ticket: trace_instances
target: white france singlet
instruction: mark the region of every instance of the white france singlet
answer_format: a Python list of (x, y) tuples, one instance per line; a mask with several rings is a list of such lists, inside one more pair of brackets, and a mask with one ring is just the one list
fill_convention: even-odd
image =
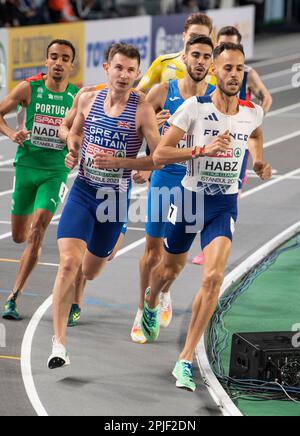
[(247, 149), (250, 136), (258, 127), (262, 125), (264, 114), (262, 108), (254, 103), (238, 100), (239, 104), (239, 112), (233, 116), (226, 115), (217, 110), (216, 106), (213, 104), (211, 96), (193, 97), (187, 100), (170, 119), (169, 123), (179, 128), (188, 134), (188, 139), (187, 143), (189, 147), (200, 146), (205, 146), (211, 143), (218, 135), (223, 134), (226, 130), (230, 130), (231, 143), (226, 153), (218, 153), (214, 156), (210, 157), (203, 157), (189, 161), (186, 175), (181, 184), (187, 189), (196, 192), (203, 190), (208, 195), (220, 195), (237, 194), (239, 189), (238, 184), (244, 158)]

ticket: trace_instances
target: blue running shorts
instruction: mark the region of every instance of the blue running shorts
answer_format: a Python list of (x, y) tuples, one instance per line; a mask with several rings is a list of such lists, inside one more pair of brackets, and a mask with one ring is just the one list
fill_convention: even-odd
[[(105, 258), (110, 256), (116, 244), (123, 229), (127, 226), (129, 202), (128, 193), (123, 194), (101, 191), (101, 199), (96, 199), (98, 190), (96, 190), (77, 178), (70, 193), (68, 200), (61, 217), (58, 228), (57, 239), (79, 239), (86, 242), (89, 252), (99, 258)], [(109, 210), (111, 216), (105, 221)]]
[[(228, 195), (220, 195), (210, 196), (203, 193), (197, 193), (188, 191), (182, 187), (182, 191), (181, 200), (175, 199), (175, 204), (171, 206), (170, 215), (171, 222), (167, 224), (165, 239), (165, 250), (171, 254), (180, 254), (187, 253), (190, 249), (198, 233), (200, 232), (202, 250), (218, 237), (226, 237), (232, 241), (238, 214), (238, 194)], [(188, 220), (184, 211), (186, 207), (189, 216)], [(191, 219), (192, 216), (197, 217), (197, 219)]]

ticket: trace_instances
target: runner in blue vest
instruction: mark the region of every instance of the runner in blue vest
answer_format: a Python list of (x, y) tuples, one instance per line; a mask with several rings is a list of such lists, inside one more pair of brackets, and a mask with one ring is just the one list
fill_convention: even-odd
[[(132, 340), (137, 343), (147, 342), (141, 330), (141, 321), (145, 290), (148, 286), (151, 273), (160, 261), (163, 251), (163, 241), (168, 220), (168, 214), (173, 196), (173, 191), (179, 187), (186, 173), (186, 162), (170, 165), (162, 169), (152, 172), (151, 181), (148, 199), (148, 208), (146, 230), (146, 245), (144, 254), (140, 262), (141, 287), (139, 307), (131, 334)], [(164, 120), (175, 113), (178, 108), (189, 98), (196, 95), (201, 96), (208, 95), (216, 89), (206, 82), (206, 78), (212, 62), (213, 42), (208, 36), (193, 36), (187, 44), (184, 59), (187, 69), (187, 73), (184, 79), (161, 84), (151, 90), (147, 97), (147, 101), (151, 103), (154, 109), (158, 114), (158, 119), (162, 121), (160, 126), (162, 137), (171, 126)], [(172, 307), (169, 287), (161, 295), (160, 320), (161, 326), (168, 327), (172, 318)], [(177, 147), (186, 148), (188, 138), (184, 138)]]

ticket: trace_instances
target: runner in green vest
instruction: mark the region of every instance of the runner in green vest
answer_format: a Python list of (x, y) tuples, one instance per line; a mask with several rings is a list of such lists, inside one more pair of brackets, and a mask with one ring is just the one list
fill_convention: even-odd
[[(67, 191), (66, 184), (69, 172), (65, 165), (65, 158), (67, 154), (67, 148), (64, 142), (59, 139), (58, 132), (59, 128), (64, 118), (67, 114), (79, 89), (68, 82), (73, 68), (75, 57), (75, 49), (69, 41), (61, 40), (54, 40), (48, 45), (46, 65), (49, 72), (45, 75), (40, 74), (21, 83), (0, 103), (0, 132), (19, 145), (15, 161), (15, 179), (12, 203), (12, 233), (14, 242), (19, 244), (27, 241), (27, 246), (22, 256), (14, 287), (6, 303), (3, 318), (14, 320), (20, 319), (17, 307), (17, 301), (30, 275), (37, 264), (41, 251), (41, 247), (45, 233), (60, 203), (64, 201)], [(19, 126), (17, 132), (11, 129), (4, 119), (5, 115), (18, 108), (18, 118)]]

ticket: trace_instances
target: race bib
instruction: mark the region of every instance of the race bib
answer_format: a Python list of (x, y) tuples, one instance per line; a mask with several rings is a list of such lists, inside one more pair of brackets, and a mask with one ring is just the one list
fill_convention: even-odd
[(242, 148), (237, 147), (235, 148), (229, 148), (226, 153), (218, 153), (214, 156), (198, 159), (189, 162), (188, 175), (184, 180), (184, 186), (193, 190), (198, 191), (204, 190), (207, 194), (211, 195), (231, 193), (232, 189), (237, 190), (238, 183), (242, 167), (244, 152)]
[(63, 204), (65, 200), (69, 190), (67, 186), (64, 182), (62, 182), (59, 194), (59, 197), (62, 204)]
[(113, 157), (120, 158), (126, 158), (126, 151), (121, 150), (114, 150), (101, 147), (89, 144), (86, 150), (84, 165), (84, 174), (86, 178), (93, 182), (100, 184), (119, 185), (123, 177), (124, 172), (124, 168), (118, 169), (98, 169), (94, 168), (94, 157), (96, 153), (102, 153)]
[(59, 129), (64, 119), (56, 117), (37, 114), (34, 117), (34, 122), (31, 137), (31, 142), (34, 146), (47, 149), (51, 149), (61, 151), (66, 147), (66, 144), (60, 139), (58, 135)]
[(177, 221), (178, 209), (176, 205), (171, 204), (168, 217), (168, 221), (175, 226)]

